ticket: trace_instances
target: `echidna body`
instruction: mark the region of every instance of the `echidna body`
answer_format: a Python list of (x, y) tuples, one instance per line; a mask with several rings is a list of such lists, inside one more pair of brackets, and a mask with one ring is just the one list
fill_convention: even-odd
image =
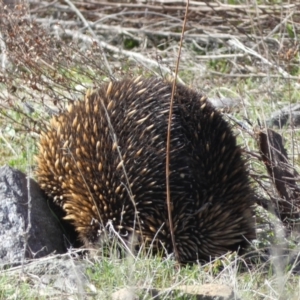
[[(155, 240), (154, 245), (171, 253), (173, 249), (169, 226), (166, 196), (166, 145), (168, 121), (172, 84), (156, 78), (144, 79), (138, 78), (109, 83), (86, 95), (85, 101), (81, 101), (69, 107), (68, 111), (52, 119), (48, 131), (41, 135), (37, 174), (40, 185), (66, 213), (66, 219), (71, 221), (83, 242), (95, 244), (109, 220), (124, 239), (134, 232), (140, 236), (142, 241), (149, 245)], [(229, 251), (237, 250), (255, 237), (253, 203), (253, 195), (244, 161), (239, 147), (229, 125), (202, 95), (188, 88), (178, 84), (175, 93), (172, 119), (170, 153), (170, 183), (173, 227), (176, 245), (181, 262), (190, 262), (219, 256)]]

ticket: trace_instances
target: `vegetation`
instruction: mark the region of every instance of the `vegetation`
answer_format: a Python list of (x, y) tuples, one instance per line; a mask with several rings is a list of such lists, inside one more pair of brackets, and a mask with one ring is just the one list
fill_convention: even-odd
[[(46, 127), (51, 115), (62, 111), (68, 103), (82, 99), (86, 89), (100, 85), (103, 81), (138, 75), (172, 78), (175, 70), (185, 6), (180, 0), (171, 4), (165, 0), (142, 1), (98, 1), (28, 1), (24, 4), (0, 7), (0, 162), (28, 172), (33, 169), (39, 133)], [(297, 5), (286, 1), (191, 1), (180, 59), (178, 80), (207, 94), (210, 99), (231, 104), (225, 111), (248, 155), (253, 182), (260, 196), (269, 200), (275, 192), (264, 166), (260, 159), (255, 134), (256, 130), (265, 127), (274, 112), (298, 103), (300, 70), (298, 45), (300, 12)], [(66, 299), (71, 296), (75, 299), (108, 299), (112, 293), (123, 287), (156, 288), (175, 288), (182, 285), (200, 285), (204, 283), (217, 283), (229, 285), (241, 299), (300, 299), (298, 267), (299, 239), (296, 232), (285, 236), (281, 233), (284, 228), (279, 219), (259, 205), (257, 209), (258, 239), (253, 242), (250, 254), (240, 258), (233, 253), (207, 264), (196, 264), (192, 266), (177, 266), (173, 258), (152, 257), (142, 252), (135, 258), (127, 255), (122, 260), (115, 252), (108, 256), (102, 253), (92, 258), (85, 257), (84, 280), (77, 281), (78, 287), (73, 290), (56, 289), (50, 280), (47, 284), (38, 276), (19, 268), (0, 269), (0, 299)], [(290, 161), (298, 171), (300, 163), (299, 128), (292, 122), (276, 130), (284, 137)], [(170, 294), (162, 294), (163, 299), (171, 299)], [(172, 295), (173, 299), (185, 299), (178, 295)], [(67, 254), (75, 261), (78, 257)]]

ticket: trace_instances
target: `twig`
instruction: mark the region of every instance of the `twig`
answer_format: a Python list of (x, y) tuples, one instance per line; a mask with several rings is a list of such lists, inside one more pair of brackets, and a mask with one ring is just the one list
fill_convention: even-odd
[[(64, 0), (74, 11), (82, 21), (85, 26), (86, 26), (93, 37), (98, 43), (98, 38), (97, 36), (92, 29), (87, 21), (81, 13), (77, 8), (72, 2), (68, 0)], [(108, 62), (107, 58), (103, 49), (101, 49), (102, 51), (103, 58), (107, 69), (111, 78), (113, 77), (112, 73), (113, 74)], [(100, 43), (99, 46), (101, 47)]]
[[(136, 202), (135, 203), (135, 198), (131, 188), (130, 182), (124, 161), (122, 155), (118, 141), (118, 138), (116, 134), (108, 112), (103, 100), (101, 100), (101, 104), (105, 112), (106, 120), (107, 120), (111, 138), (114, 145), (115, 144), (116, 145), (116, 149), (120, 160), (119, 164), (121, 164), (121, 165), (126, 182), (124, 185), (128, 193), (130, 199), (133, 205), (135, 213), (134, 225), (133, 228), (135, 228), (135, 225), (137, 221), (139, 228), (141, 234), (142, 232), (142, 228), (140, 220)], [(134, 235), (134, 230), (133, 233)]]
[[(223, 73), (211, 70), (207, 71), (211, 74), (228, 78), (253, 78), (266, 78), (266, 77), (279, 79), (283, 77), (282, 75), (278, 75), (262, 73), (254, 74), (256, 73), (242, 74), (231, 74)], [(299, 78), (296, 76), (290, 76), (288, 79), (290, 80), (299, 81)]]
[[(262, 62), (268, 65), (277, 69), (280, 74), (285, 78), (290, 78), (290, 74), (285, 71), (280, 67), (273, 64), (254, 50), (242, 44), (238, 39), (234, 38), (228, 41), (228, 42), (230, 45), (240, 49), (245, 52), (260, 59)], [(298, 86), (298, 85), (296, 82), (295, 84)]]
[[(31, 174), (30, 170), (29, 170), (27, 178), (27, 210), (28, 208), (27, 217), (27, 224), (26, 229), (24, 233), (24, 251), (22, 257), (22, 273), (24, 273), (24, 269), (26, 257), (26, 253), (28, 249), (28, 242), (30, 237), (30, 233), (32, 225), (31, 222), (32, 203), (31, 196)], [(27, 146), (27, 153), (30, 153), (30, 151), (28, 151), (28, 144)]]
[[(113, 14), (111, 14), (107, 15), (96, 21), (91, 24), (93, 26), (104, 21), (108, 19), (113, 19), (113, 18), (122, 16), (126, 15), (133, 16), (131, 15), (141, 14), (146, 16), (151, 15), (158, 16), (169, 19), (179, 22), (181, 21), (179, 18), (164, 14), (150, 11), (143, 11), (135, 10), (133, 11), (124, 11)], [(82, 28), (83, 31), (86, 28)], [(103, 25), (102, 23), (101, 26)]]
[(1, 139), (5, 142), (8, 147), (12, 152), (16, 157), (17, 155), (17, 153), (16, 152), (8, 141), (7, 141), (2, 132), (2, 130), (0, 130), (0, 135)]
[(181, 37), (179, 47), (177, 61), (176, 63), (175, 76), (173, 80), (172, 92), (170, 102), (169, 116), (168, 125), (167, 137), (166, 154), (166, 189), (167, 199), (168, 218), (170, 230), (171, 237), (174, 251), (176, 261), (180, 263), (180, 259), (176, 244), (174, 233), (173, 221), (172, 217), (173, 203), (171, 206), (170, 191), (170, 182), (169, 178), (170, 174), (170, 148), (171, 132), (172, 116), (173, 108), (174, 96), (176, 92), (176, 81), (178, 73), (181, 52), (186, 24), (189, 4), (189, 0), (187, 0), (185, 13), (184, 20), (182, 27)]
[(113, 225), (111, 220), (107, 222), (107, 226), (111, 232), (113, 232), (118, 239), (127, 251), (128, 255), (129, 253), (130, 255), (134, 260), (135, 258), (135, 257), (131, 250), (128, 246), (124, 240), (120, 235), (120, 233), (116, 231)]
[(253, 49), (257, 48), (259, 44), (260, 44), (267, 39), (277, 32), (277, 31), (282, 25), (283, 24), (294, 14), (294, 11), (293, 11), (285, 17), (280, 23), (275, 26), (273, 30), (271, 30), (271, 31), (267, 36), (262, 38), (261, 41), (258, 42), (252, 49)]
[(1, 67), (2, 71), (5, 71), (6, 67), (7, 58), (6, 53), (6, 45), (3, 38), (1, 31), (0, 34), (0, 49), (2, 58), (1, 59)]
[[(98, 42), (103, 48), (113, 52), (116, 53), (120, 53), (130, 58), (134, 59), (140, 63), (150, 66), (159, 68), (164, 72), (164, 76), (166, 74), (172, 74), (172, 77), (176, 75), (168, 68), (161, 65), (157, 61), (147, 58), (141, 54), (139, 53), (133, 52), (126, 50), (122, 50), (117, 47), (111, 45), (107, 43), (102, 41), (98, 41)], [(88, 36), (77, 31), (66, 29), (60, 32), (72, 36), (76, 36), (84, 41), (89, 43), (93, 43), (94, 39)], [(182, 80), (177, 76), (178, 81), (183, 84), (184, 84), (183, 80)], [(55, 28), (59, 31), (60, 28)]]
[[(129, 33), (134, 34), (143, 34), (153, 36), (160, 36), (178, 38), (178, 40), (181, 36), (181, 34), (177, 32), (168, 31), (168, 28), (164, 28), (164, 30), (158, 30), (152, 26), (147, 29), (146, 27), (138, 28), (131, 27), (118, 25), (113, 25), (101, 24), (99, 25), (95, 25), (95, 29), (99, 31), (97, 33), (98, 37), (102, 32), (107, 34), (110, 32), (115, 32), (119, 34)], [(186, 32), (184, 38), (185, 39), (195, 39), (200, 40), (207, 43), (212, 39), (228, 40), (234, 37), (234, 35), (227, 33), (209, 31), (209, 28), (198, 26), (198, 28), (197, 33), (191, 33)], [(74, 21), (64, 21), (57, 19), (47, 20), (42, 18), (37, 18), (35, 21), (39, 23), (50, 25), (55, 25), (59, 23), (61, 26), (70, 28), (71, 26), (75, 27), (78, 26), (78, 22)], [(201, 30), (207, 33), (198, 33)], [(165, 23), (164, 19), (161, 23)], [(82, 32), (83, 28), (80, 29)], [(89, 24), (92, 25), (92, 23)]]

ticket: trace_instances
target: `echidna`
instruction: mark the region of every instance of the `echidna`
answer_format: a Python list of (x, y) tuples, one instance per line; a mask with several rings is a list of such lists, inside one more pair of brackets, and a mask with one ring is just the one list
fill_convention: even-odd
[[(166, 145), (168, 121), (172, 84), (156, 78), (145, 79), (137, 78), (108, 83), (86, 95), (85, 100), (70, 106), (67, 111), (52, 119), (48, 131), (41, 135), (37, 170), (38, 180), (42, 188), (66, 213), (65, 219), (70, 220), (75, 227), (82, 242), (86, 244), (95, 244), (109, 221), (124, 239), (134, 233), (141, 237), (143, 242), (149, 245), (154, 240), (157, 247), (172, 253), (173, 249), (169, 227), (166, 197)], [(177, 84), (174, 102), (171, 131), (170, 156), (170, 183), (173, 227), (176, 245), (181, 263), (202, 260), (206, 260), (243, 247), (255, 236), (255, 226), (253, 206), (254, 200), (245, 162), (230, 126), (202, 95), (182, 85)]]

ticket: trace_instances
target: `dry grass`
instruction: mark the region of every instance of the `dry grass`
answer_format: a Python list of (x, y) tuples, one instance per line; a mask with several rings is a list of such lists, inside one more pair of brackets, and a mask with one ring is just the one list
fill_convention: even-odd
[[(0, 6), (0, 123), (1, 163), (8, 163), (24, 170), (34, 165), (32, 158), (39, 133), (44, 129), (51, 115), (64, 110), (66, 104), (81, 99), (87, 88), (100, 85), (103, 81), (137, 75), (169, 77), (174, 75), (185, 6), (181, 1), (120, 1), (27, 1), (25, 5), (19, 5), (12, 11)], [(231, 121), (236, 128), (239, 140), (249, 152), (258, 156), (257, 147), (251, 132), (258, 122), (263, 126), (273, 111), (299, 101), (299, 61), (298, 44), (300, 21), (299, 5), (284, 2), (280, 5), (267, 3), (263, 1), (240, 1), (230, 5), (223, 1), (191, 1), (180, 61), (178, 80), (203, 91), (211, 98), (220, 99), (228, 98), (238, 101), (238, 108), (231, 111)], [(300, 282), (297, 272), (297, 259), (282, 258), (286, 248), (294, 248), (292, 257), (296, 257), (299, 250), (297, 233), (288, 238), (283, 237), (274, 218), (260, 208), (258, 215), (259, 238), (256, 244), (258, 253), (263, 254), (263, 247), (269, 247), (271, 253), (264, 262), (250, 264), (239, 258), (227, 257), (207, 265), (176, 270), (171, 260), (163, 261), (146, 257), (121, 262), (104, 258), (90, 265), (87, 274), (88, 282), (96, 287), (97, 292), (89, 294), (89, 288), (83, 287), (89, 297), (96, 299), (100, 289), (108, 295), (119, 287), (133, 285), (145, 287), (146, 282), (161, 287), (168, 287), (180, 284), (200, 284), (204, 282), (215, 282), (230, 284), (243, 299), (298, 299)], [(40, 296), (39, 291), (30, 291), (36, 283), (36, 279), (28, 280), (28, 275), (4, 273), (0, 277), (0, 299), (32, 299)], [(250, 156), (252, 174), (261, 196), (268, 198), (276, 193), (267, 179), (263, 165), (256, 157)], [(289, 156), (295, 167), (299, 170), (299, 129), (289, 126), (279, 130), (285, 138)], [(248, 130), (241, 129), (232, 119), (242, 122)], [(11, 276), (15, 276), (17, 287), (11, 284)], [(85, 296), (74, 293), (74, 297), (80, 299)]]

